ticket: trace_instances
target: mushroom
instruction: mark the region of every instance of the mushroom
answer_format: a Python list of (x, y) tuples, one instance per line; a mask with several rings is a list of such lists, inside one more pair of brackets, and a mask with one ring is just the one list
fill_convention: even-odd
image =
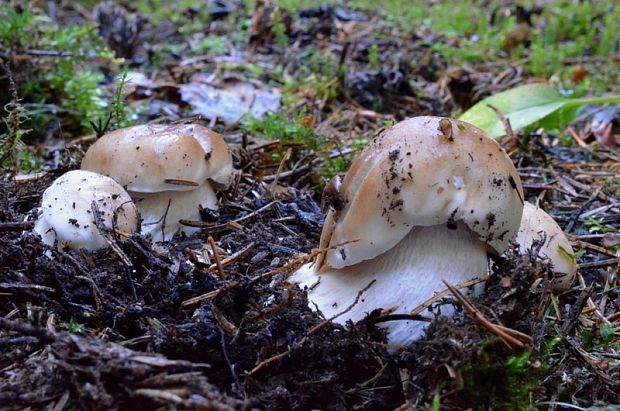
[(64, 244), (75, 250), (83, 248), (91, 251), (101, 249), (108, 246), (106, 239), (102, 236), (94, 221), (91, 204), (95, 202), (104, 226), (128, 234), (134, 233), (138, 227), (138, 217), (136, 208), (127, 192), (116, 182), (110, 178), (93, 172), (81, 170), (74, 170), (66, 173), (58, 178), (43, 193), (40, 214), (34, 226), (34, 231), (40, 235), (44, 243), (51, 245), (58, 241), (59, 246)]
[(559, 226), (550, 215), (538, 207), (526, 202), (524, 208), (520, 227), (516, 239), (520, 253), (525, 254), (532, 249), (537, 250), (537, 255), (543, 259), (547, 259), (551, 262), (555, 276), (552, 283), (555, 291), (564, 291), (569, 289), (576, 275), (577, 267), (572, 248), (570, 243)]
[(154, 241), (160, 241), (168, 239), (180, 229), (189, 234), (199, 229), (181, 225), (179, 219), (200, 220), (200, 207), (212, 209), (216, 209), (217, 203), (214, 188), (224, 188), (229, 186), (234, 176), (231, 155), (227, 145), (220, 135), (202, 126), (193, 124), (165, 125), (155, 125), (143, 125), (117, 130), (103, 136), (89, 148), (82, 161), (82, 169), (98, 172), (111, 177), (124, 187), (135, 201), (143, 219), (143, 234), (151, 233)]
[[(521, 183), (513, 164), (502, 148), (481, 130), (469, 124), (451, 119), (435, 117), (414, 117), (399, 123), (375, 137), (364, 149), (352, 164), (341, 184), (330, 184), (331, 192), (338, 188), (339, 194), (329, 193), (330, 203), (341, 204), (341, 209), (332, 207), (327, 214), (320, 240), (321, 253), (313, 264), (305, 265), (291, 277), (292, 281), (308, 287), (309, 305), (318, 307), (327, 318), (340, 314), (353, 303), (359, 292), (370, 286), (351, 309), (335, 318), (336, 322), (357, 321), (373, 310), (383, 308), (394, 314), (408, 314), (436, 292), (446, 289), (443, 280), (455, 285), (488, 273), (488, 253), (500, 254), (509, 247), (509, 241), (517, 234), (523, 206)], [(396, 344), (407, 344), (421, 335), (424, 325), (411, 319), (382, 323), (388, 330), (389, 342)]]

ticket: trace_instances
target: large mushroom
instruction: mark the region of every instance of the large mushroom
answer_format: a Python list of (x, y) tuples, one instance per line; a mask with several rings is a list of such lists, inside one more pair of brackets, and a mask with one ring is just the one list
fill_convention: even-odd
[(515, 240), (519, 246), (520, 253), (524, 254), (533, 249), (536, 253), (536, 257), (549, 261), (553, 267), (554, 276), (552, 284), (555, 291), (564, 291), (570, 288), (575, 277), (577, 269), (577, 265), (573, 254), (573, 250), (569, 241), (562, 230), (552, 217), (540, 208), (526, 201), (523, 211), (522, 219), (517, 236)]
[[(481, 130), (465, 122), (439, 117), (416, 117), (404, 121), (383, 132), (368, 144), (351, 166), (338, 189), (338, 184), (331, 185), (331, 204), (321, 236), (320, 245), (323, 251), (314, 264), (304, 266), (291, 277), (293, 281), (308, 287), (309, 305), (318, 307), (327, 318), (339, 314), (353, 303), (358, 293), (374, 281), (353, 308), (334, 319), (341, 324), (349, 320), (357, 321), (373, 310), (383, 308), (395, 314), (408, 314), (421, 303), (445, 288), (443, 281), (456, 284), (487, 274), (488, 254), (500, 254), (506, 250), (519, 227), (523, 205), (520, 179), (511, 161), (502, 148)], [(421, 335), (424, 323), (400, 320), (383, 323), (389, 330), (389, 342), (397, 344), (407, 344)]]
[(33, 230), (40, 235), (44, 243), (52, 246), (57, 241), (59, 246), (67, 246), (72, 249), (86, 249), (90, 251), (101, 249), (107, 247), (108, 243), (97, 227), (92, 207), (93, 201), (104, 226), (109, 229), (113, 228), (120, 232), (130, 235), (138, 229), (138, 217), (136, 207), (127, 192), (116, 182), (110, 178), (93, 172), (81, 170), (73, 170), (64, 174), (57, 179), (44, 191), (39, 215)]
[(214, 189), (228, 187), (233, 179), (232, 157), (227, 145), (220, 135), (202, 126), (193, 124), (158, 125), (143, 125), (117, 130), (103, 136), (89, 148), (82, 161), (82, 169), (90, 170), (109, 176), (125, 187), (136, 203), (143, 219), (143, 234), (151, 234), (155, 242), (170, 239), (179, 229), (190, 234), (198, 229), (180, 224), (180, 220), (200, 220), (200, 208), (217, 209), (217, 201)]

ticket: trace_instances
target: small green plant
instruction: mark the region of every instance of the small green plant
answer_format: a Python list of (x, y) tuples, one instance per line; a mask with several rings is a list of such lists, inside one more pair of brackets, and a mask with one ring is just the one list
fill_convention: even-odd
[(599, 334), (603, 343), (608, 344), (612, 343), (615, 339), (615, 333), (613, 327), (607, 324), (603, 323), (602, 322), (599, 326)]
[(34, 8), (27, 7), (20, 9), (14, 8), (11, 4), (3, 3), (0, 7), (0, 42), (9, 52), (22, 53), (32, 49), (40, 49), (52, 54), (53, 58), (33, 57), (36, 61), (28, 70), (20, 74), (17, 84), (33, 128), (44, 123), (50, 113), (59, 115), (66, 121), (63, 125), (67, 128), (85, 129), (89, 127), (89, 120), (103, 115), (107, 105), (101, 87), (104, 77), (100, 72), (90, 67), (88, 63), (95, 59), (112, 61), (113, 56), (96, 34), (96, 27), (89, 25), (77, 25), (61, 27)]
[(8, 65), (3, 63), (1, 66), (8, 78), (11, 96), (11, 100), (4, 108), (7, 114), (4, 120), (6, 127), (6, 133), (0, 136), (0, 165), (3, 169), (8, 168), (12, 168), (17, 169), (21, 159), (18, 154), (20, 151), (19, 149), (22, 144), (22, 137), (32, 130), (22, 128), (22, 126), (28, 119), (25, 109), (20, 103), (18, 93), (13, 78), (12, 74)]
[(554, 337), (546, 342), (544, 353), (544, 355), (545, 363), (550, 364), (551, 361), (553, 356), (556, 351), (556, 347), (563, 341), (560, 337)]
[(228, 49), (228, 43), (226, 37), (222, 36), (207, 36), (201, 38), (194, 43), (191, 49), (191, 53), (195, 55), (202, 55), (204, 54), (217, 55), (215, 56), (225, 54)]
[(433, 399), (431, 404), (430, 411), (441, 411), (441, 396), (439, 392), (435, 392)]
[(587, 217), (584, 223), (585, 227), (587, 228), (589, 233), (594, 234), (599, 234), (612, 233), (617, 231), (613, 227), (605, 225), (600, 221), (593, 217)]
[[(261, 121), (251, 118), (246, 118), (241, 124), (242, 130), (249, 134), (253, 135), (262, 134), (266, 139), (273, 140), (279, 140), (285, 143), (290, 142), (303, 143), (305, 148), (313, 152), (322, 157), (323, 167), (321, 171), (321, 175), (328, 180), (334, 176), (346, 171), (352, 158), (356, 155), (363, 145), (363, 140), (354, 144), (352, 152), (331, 159), (330, 153), (335, 149), (335, 144), (329, 140), (318, 135), (309, 127), (304, 124), (305, 113), (301, 111), (292, 116), (293, 120), (288, 119), (283, 113), (270, 115)], [(282, 159), (278, 157), (273, 159), (278, 161)]]
[(369, 64), (372, 70), (377, 71), (380, 69), (381, 64), (379, 56), (379, 52), (377, 44), (374, 44), (369, 48), (368, 55)]
[(123, 94), (123, 90), (127, 82), (127, 77), (128, 73), (125, 69), (119, 77), (119, 81), (116, 88), (115, 93), (113, 104), (113, 110), (117, 128), (120, 128), (124, 126), (127, 120), (125, 112), (125, 107)]
[(295, 116), (295, 120), (288, 120), (285, 115), (280, 113), (267, 116), (261, 121), (248, 117), (241, 124), (242, 130), (250, 134), (254, 135), (258, 133), (262, 133), (266, 139), (273, 140), (279, 140), (283, 142), (303, 142), (315, 146), (316, 141), (312, 130), (304, 125), (299, 121), (304, 117), (304, 113), (300, 112)]
[(80, 334), (84, 333), (85, 329), (84, 325), (77, 322), (73, 319), (71, 319), (69, 323), (66, 324), (66, 327), (69, 332), (73, 334)]
[(562, 254), (575, 261), (582, 257), (586, 254), (586, 250), (584, 249), (579, 250), (573, 253), (572, 253), (561, 246), (558, 246), (558, 251)]
[(280, 10), (276, 8), (272, 13), (271, 17), (271, 21), (277, 45), (282, 49), (286, 49), (288, 45), (288, 38), (286, 34), (286, 27), (283, 20)]

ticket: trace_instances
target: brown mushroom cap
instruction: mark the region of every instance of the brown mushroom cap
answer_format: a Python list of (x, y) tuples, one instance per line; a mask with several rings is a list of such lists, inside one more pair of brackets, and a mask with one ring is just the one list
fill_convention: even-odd
[(575, 277), (577, 269), (577, 264), (573, 256), (573, 250), (569, 241), (562, 230), (552, 217), (543, 210), (527, 202), (524, 207), (522, 219), (520, 228), (516, 238), (521, 253), (527, 253), (532, 247), (535, 241), (545, 241), (540, 248), (539, 253), (542, 258), (548, 258), (552, 264), (556, 275), (553, 281), (553, 289), (560, 291), (567, 290), (571, 285)]
[(202, 126), (190, 124), (168, 125), (141, 125), (117, 130), (103, 136), (89, 148), (82, 161), (82, 169), (93, 171), (109, 176), (115, 180), (129, 191), (145, 193), (164, 191), (182, 191), (195, 189), (210, 179), (223, 186), (228, 186), (233, 179), (232, 157), (225, 142), (220, 135)]
[(411, 118), (399, 123), (377, 136), (362, 152), (352, 164), (343, 181), (340, 194), (345, 207), (330, 217), (331, 230), (323, 230), (320, 244), (328, 244), (332, 247), (321, 261), (334, 268), (340, 268), (373, 258), (392, 248), (416, 226), (433, 226), (443, 224), (456, 228), (456, 222), (461, 221), (495, 252), (502, 253), (517, 232), (521, 218), (523, 193), (519, 177), (511, 161), (499, 144), (475, 126), (456, 120), (430, 116)]
[(49, 245), (53, 245), (56, 239), (60, 243), (66, 243), (72, 249), (84, 248), (91, 251), (107, 247), (108, 243), (100, 233), (94, 222), (91, 208), (91, 204), (95, 202), (103, 223), (108, 228), (112, 228), (113, 221), (116, 221), (115, 229), (130, 234), (136, 231), (138, 226), (137, 210), (129, 195), (120, 185), (110, 178), (93, 172), (82, 170), (73, 170), (64, 174), (54, 181), (44, 192), (42, 198), (41, 213), (35, 224), (34, 231), (41, 235), (44, 242)]

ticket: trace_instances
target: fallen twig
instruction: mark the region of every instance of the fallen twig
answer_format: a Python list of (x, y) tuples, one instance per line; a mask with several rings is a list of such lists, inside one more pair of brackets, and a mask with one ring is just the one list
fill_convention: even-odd
[(34, 222), (32, 221), (26, 221), (22, 222), (14, 222), (0, 223), (0, 232), (4, 232), (23, 231), (31, 230), (34, 226)]
[(217, 269), (218, 277), (221, 281), (225, 280), (225, 274), (218, 253), (217, 247), (213, 238), (213, 237), (209, 236), (208, 241), (213, 253), (213, 257), (215, 261)]
[[(412, 317), (417, 317), (425, 310), (433, 304), (449, 294), (450, 294), (450, 289), (445, 289), (432, 297), (423, 302), (409, 313)], [(455, 286), (458, 289), (469, 287), (486, 281), (490, 277), (486, 276), (481, 277), (477, 278), (460, 283)]]
[(501, 325), (493, 324), (474, 306), (469, 301), (457, 288), (444, 281), (444, 283), (457, 300), (462, 304), (465, 310), (473, 319), (492, 333), (498, 336), (507, 348), (511, 349), (524, 347), (525, 344), (531, 344), (533, 341), (532, 337), (513, 329), (508, 328)]

